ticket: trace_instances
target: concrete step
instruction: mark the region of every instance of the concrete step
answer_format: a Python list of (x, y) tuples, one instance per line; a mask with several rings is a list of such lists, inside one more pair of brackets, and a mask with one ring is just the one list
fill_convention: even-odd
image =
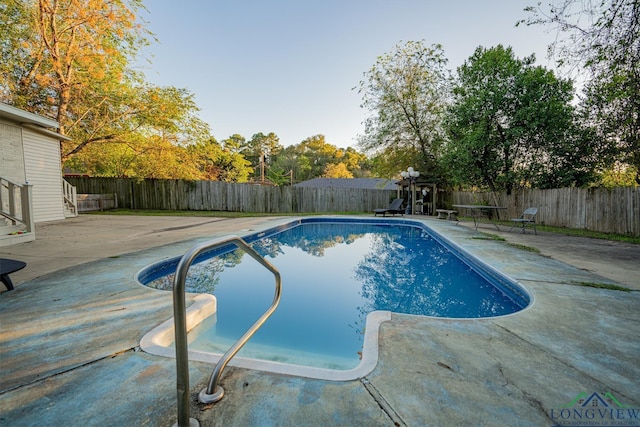
[(31, 232), (25, 232), (22, 229), (8, 230), (18, 226), (11, 226), (9, 227), (0, 227), (0, 247), (8, 246), (20, 243), (30, 242), (35, 240), (35, 233)]

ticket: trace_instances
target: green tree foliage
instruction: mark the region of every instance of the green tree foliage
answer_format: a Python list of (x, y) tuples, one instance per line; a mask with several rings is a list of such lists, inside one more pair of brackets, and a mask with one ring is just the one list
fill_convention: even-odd
[[(383, 155), (378, 157), (378, 165), (384, 171), (395, 170), (394, 174), (410, 165), (422, 170), (438, 171), (438, 159), (445, 137), (445, 133), (442, 124), (448, 101), (450, 78), (450, 73), (446, 66), (447, 61), (440, 45), (427, 46), (422, 42), (409, 41), (403, 45), (397, 45), (393, 51), (379, 57), (373, 67), (365, 75), (365, 79), (359, 83), (359, 92), (363, 97), (362, 107), (370, 111), (372, 115), (365, 120), (365, 133), (360, 137), (359, 144), (366, 152)], [(388, 157), (397, 152), (404, 153)]]
[(223, 148), (212, 136), (209, 140), (196, 144), (187, 147), (196, 163), (200, 173), (200, 179), (230, 182), (247, 182), (248, 178), (253, 171), (248, 161), (239, 152), (228, 149), (226, 145)]
[(333, 145), (326, 142), (324, 135), (316, 135), (306, 139), (296, 146), (294, 150), (297, 153), (298, 159), (301, 163), (300, 174), (295, 176), (296, 181), (302, 181), (323, 176), (328, 166), (329, 165), (341, 163), (346, 152)]
[(485, 186), (493, 190), (506, 190), (509, 194), (515, 187), (530, 186), (541, 188), (587, 184), (592, 178), (592, 173), (597, 157), (592, 146), (593, 139), (576, 125), (574, 110), (570, 103), (573, 96), (572, 82), (560, 79), (544, 67), (534, 66), (534, 56), (521, 59), (515, 58), (512, 49), (499, 46), (488, 49), (480, 47), (458, 70), (458, 78), (448, 121), (450, 140), (445, 161), (455, 183), (467, 185)]
[(306, 175), (306, 172), (309, 168), (308, 159), (299, 157), (295, 149), (295, 146), (290, 146), (283, 149), (274, 159), (267, 171), (267, 175), (270, 181), (278, 185), (291, 184), (292, 178), (297, 182), (301, 181), (298, 177)]
[(363, 177), (369, 175), (369, 161), (367, 156), (350, 147), (342, 149), (326, 142), (325, 135), (316, 135), (305, 139), (299, 144), (286, 147), (275, 156), (269, 166), (268, 177), (272, 172), (275, 176), (272, 181), (281, 184), (290, 181), (292, 174), (294, 183), (300, 182), (319, 177)]
[(292, 169), (286, 170), (281, 165), (275, 162), (266, 170), (266, 178), (268, 182), (278, 186), (288, 185), (292, 185)]
[(598, 185), (603, 187), (610, 188), (625, 186), (632, 186), (637, 185), (636, 180), (635, 181), (638, 172), (632, 167), (627, 166), (629, 165), (614, 164), (613, 166), (602, 172)]
[[(31, 11), (27, 2), (14, 0), (6, 0), (0, 4), (0, 28), (2, 28), (2, 35), (0, 39), (0, 99), (7, 104), (14, 99), (22, 82), (31, 78), (27, 75), (34, 67), (33, 62), (37, 61), (37, 57), (32, 59), (27, 48), (26, 42), (31, 36), (33, 29), (31, 23)], [(17, 103), (22, 104), (26, 103), (26, 98)]]
[(145, 31), (135, 22), (135, 12), (141, 5), (140, 0), (118, 1), (96, 0), (40, 0), (36, 1), (18, 0), (9, 0), (6, 10), (10, 15), (9, 22), (12, 27), (7, 33), (15, 39), (2, 44), (9, 47), (19, 47), (18, 51), (2, 50), (3, 75), (9, 78), (2, 84), (7, 87), (11, 102), (18, 107), (56, 119), (60, 124), (60, 131), (65, 134), (68, 126), (85, 118), (86, 101), (83, 109), (75, 108), (79, 101), (95, 95), (96, 88), (103, 88), (98, 92), (108, 93), (117, 88), (125, 78), (128, 62), (142, 45), (146, 44)]
[(108, 150), (114, 143), (126, 144), (140, 152), (149, 152), (147, 146), (155, 141), (168, 142), (178, 145), (185, 145), (206, 140), (209, 136), (209, 127), (196, 116), (198, 109), (193, 99), (193, 95), (185, 90), (172, 87), (155, 87), (142, 82), (126, 87), (120, 87), (118, 91), (110, 94), (93, 94), (98, 96), (93, 105), (84, 105), (85, 100), (77, 100), (71, 108), (84, 110), (82, 119), (71, 123), (66, 130), (73, 140), (63, 145), (63, 161), (78, 154), (89, 145), (102, 145), (98, 149)]
[(323, 173), (321, 177), (328, 178), (353, 178), (353, 174), (349, 171), (345, 163), (340, 162), (336, 163), (327, 164)]
[(191, 157), (192, 151), (186, 150), (186, 146), (192, 144), (200, 144), (209, 138), (208, 126), (195, 115), (197, 108), (193, 100), (193, 96), (184, 90), (171, 87), (158, 87), (140, 84), (121, 91), (117, 98), (121, 100), (120, 108), (116, 110), (111, 103), (116, 97), (111, 97), (109, 102), (104, 102), (86, 110), (86, 120), (72, 124), (67, 131), (72, 135), (76, 135), (75, 139), (63, 145), (63, 157), (66, 167), (96, 176), (113, 176), (147, 178), (182, 179), (201, 179), (197, 166), (198, 159)]
[(279, 141), (279, 137), (275, 133), (271, 132), (266, 135), (262, 132), (252, 135), (252, 139), (248, 141), (242, 151), (242, 153), (252, 165), (254, 172), (252, 179), (255, 181), (259, 181), (263, 179), (263, 173), (266, 178), (267, 171), (271, 168), (273, 161), (273, 157), (277, 155), (283, 148)]
[(636, 0), (603, 0), (599, 1), (563, 0), (552, 0), (546, 9), (540, 5), (526, 8), (531, 14), (529, 19), (522, 21), (530, 25), (539, 24), (552, 27), (568, 37), (557, 37), (558, 41), (549, 47), (561, 65), (568, 65), (572, 70), (587, 71), (582, 109), (588, 122), (595, 125), (598, 136), (617, 151), (617, 162), (611, 161), (613, 166), (619, 167), (620, 162), (628, 165), (627, 170), (635, 172), (635, 182), (640, 185), (640, 2)]
[(211, 145), (209, 126), (197, 117), (199, 110), (190, 92), (173, 87), (158, 87), (147, 83), (143, 75), (130, 69), (129, 64), (141, 47), (147, 44), (149, 34), (136, 18), (136, 12), (143, 6), (141, 0), (8, 0), (0, 5), (0, 17), (4, 35), (0, 42), (1, 100), (26, 110), (56, 119), (60, 125), (60, 132), (73, 139), (62, 144), (62, 160), (66, 167), (93, 175), (161, 178), (246, 180), (250, 171), (241, 155)]
[[(375, 176), (391, 179), (398, 178), (401, 172), (411, 165), (417, 165), (416, 159), (420, 158), (419, 152), (415, 148), (411, 147), (400, 150), (394, 147), (386, 147), (378, 153), (372, 156), (370, 161), (372, 173)], [(438, 158), (438, 165), (432, 168), (414, 167), (420, 171), (422, 177), (429, 175), (429, 178), (439, 182), (443, 176), (439, 165), (440, 161)]]
[(246, 147), (247, 141), (246, 143), (246, 138), (239, 134), (235, 134), (222, 141), (222, 146), (229, 151), (236, 153), (241, 153)]
[(338, 153), (338, 157), (345, 166), (349, 173), (354, 177), (361, 178), (368, 177), (371, 175), (370, 166), (370, 162), (366, 154), (358, 152), (355, 148), (347, 147), (346, 149), (342, 150)]
[(271, 132), (266, 135), (261, 132), (260, 133), (254, 134), (251, 139), (247, 144), (247, 156), (258, 156), (261, 154), (265, 155), (267, 158), (278, 154), (283, 148), (279, 141), (279, 137), (275, 133)]
[(328, 164), (336, 163), (339, 159), (337, 157), (340, 151), (337, 147), (327, 143), (324, 135), (315, 135), (304, 140), (296, 146), (296, 150), (299, 154), (299, 158), (308, 159), (305, 163), (309, 165), (307, 176), (299, 180), (305, 180), (322, 176)]

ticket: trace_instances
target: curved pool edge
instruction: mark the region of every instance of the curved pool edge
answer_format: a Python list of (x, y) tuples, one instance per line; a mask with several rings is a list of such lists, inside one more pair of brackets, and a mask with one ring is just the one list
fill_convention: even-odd
[[(477, 272), (493, 283), (498, 282), (499, 288), (504, 292), (506, 287), (510, 294), (515, 292), (516, 299), (523, 299), (527, 301), (520, 310), (510, 313), (496, 316), (473, 318), (474, 319), (493, 319), (516, 315), (530, 309), (535, 304), (535, 296), (532, 291), (524, 284), (495, 267), (489, 264), (469, 249), (463, 247), (453, 240), (432, 227), (430, 227), (423, 221), (416, 221), (423, 225), (430, 234), (443, 245), (453, 252), (464, 262)], [(464, 318), (455, 318), (459, 320)]]
[[(498, 269), (490, 265), (469, 250), (464, 248), (437, 230), (424, 219), (416, 218), (391, 218), (340, 216), (323, 215), (311, 217), (298, 217), (290, 220), (269, 225), (239, 236), (249, 244), (268, 235), (275, 234), (285, 229), (298, 225), (311, 222), (326, 222), (337, 221), (351, 223), (375, 223), (386, 222), (421, 227), (436, 240), (451, 251), (471, 268), (491, 282), (497, 282), (499, 288), (514, 301), (522, 307), (519, 311), (505, 315), (511, 315), (519, 313), (531, 307), (534, 302), (534, 297), (530, 290), (524, 285)], [(168, 266), (177, 265), (182, 255), (158, 261), (146, 266), (136, 273), (134, 281), (141, 286), (146, 286), (145, 283), (160, 275), (164, 275)]]
[[(343, 370), (321, 368), (236, 356), (229, 361), (228, 366), (315, 379), (334, 381), (347, 381), (359, 379), (372, 372), (377, 365), (379, 356), (378, 345), (380, 327), (383, 322), (391, 320), (391, 312), (378, 310), (367, 314), (363, 342), (362, 358), (355, 368)], [(174, 318), (172, 317), (144, 335), (140, 342), (140, 348), (145, 352), (153, 355), (171, 358), (175, 359)], [(217, 304), (214, 296), (209, 294), (199, 294), (192, 305), (187, 308), (187, 331), (192, 329), (207, 318), (215, 313)], [(216, 364), (222, 355), (220, 354), (188, 349), (189, 361), (197, 361), (212, 364)]]
[[(321, 368), (236, 356), (231, 359), (228, 365), (241, 368), (308, 378), (333, 381), (348, 381), (360, 379), (372, 372), (378, 364), (380, 327), (383, 322), (391, 320), (393, 312), (377, 310), (367, 314), (363, 344), (362, 359), (356, 368), (344, 370)], [(472, 268), (482, 274), (483, 270), (502, 284), (506, 282), (509, 289), (515, 286), (517, 293), (528, 301), (520, 310), (510, 313), (496, 316), (473, 318), (452, 318), (414, 315), (418, 317), (455, 321), (488, 320), (512, 316), (528, 311), (534, 304), (535, 296), (526, 286), (484, 261), (478, 256), (427, 224), (427, 221), (415, 218), (385, 218), (384, 221), (420, 227), (458, 256)], [(139, 347), (147, 353), (164, 357), (175, 358), (173, 316), (143, 336)], [(326, 216), (297, 218), (274, 226), (266, 226), (261, 230), (255, 230), (241, 237), (250, 243), (269, 234), (278, 232), (285, 228), (309, 222), (328, 222), (338, 220), (342, 222), (364, 223), (381, 222), (383, 218)], [(216, 311), (216, 298), (209, 294), (195, 294), (194, 303), (187, 308), (187, 330), (189, 331)], [(213, 364), (217, 363), (222, 354), (189, 349), (189, 360)], [(135, 281), (141, 286), (145, 286), (139, 278), (155, 267), (172, 261), (177, 263), (182, 256), (178, 256), (156, 262), (142, 269), (136, 274)], [(408, 316), (415, 316), (408, 314), (402, 314)]]
[[(175, 340), (174, 317), (172, 317), (145, 334), (140, 341), (140, 348), (147, 353), (165, 357), (175, 358), (175, 349), (173, 345)], [(217, 308), (217, 299), (212, 294), (199, 294), (195, 296), (193, 304), (189, 306), (186, 312), (186, 318), (187, 330), (189, 331), (216, 312)]]

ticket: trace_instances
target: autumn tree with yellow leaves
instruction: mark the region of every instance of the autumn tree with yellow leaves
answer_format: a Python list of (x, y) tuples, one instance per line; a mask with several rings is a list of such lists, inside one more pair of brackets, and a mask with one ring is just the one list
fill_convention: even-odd
[(142, 73), (131, 68), (143, 48), (155, 39), (137, 16), (144, 6), (141, 0), (3, 0), (0, 4), (0, 27), (3, 35), (0, 39), (0, 101), (58, 121), (61, 133), (72, 139), (61, 144), (61, 155), (64, 168), (94, 176), (172, 179), (199, 179), (245, 182), (265, 172), (271, 181), (283, 184), (324, 175), (343, 176), (351, 174), (362, 176), (361, 165), (366, 157), (352, 149), (340, 150), (326, 143), (321, 135), (306, 139), (293, 149), (295, 155), (276, 158), (283, 149), (275, 133), (257, 133), (248, 141), (241, 135), (233, 135), (219, 144), (212, 136), (208, 125), (198, 117), (199, 110), (192, 93), (184, 89), (150, 85)]
[[(129, 67), (142, 48), (147, 45), (153, 37), (137, 19), (137, 14), (144, 6), (140, 0), (5, 0), (0, 6), (0, 21), (4, 34), (0, 44), (0, 101), (57, 120), (62, 134), (72, 138), (61, 145), (62, 162), (68, 167), (95, 175), (197, 179), (203, 178), (203, 169), (198, 167), (203, 150), (187, 149), (189, 145), (202, 145), (211, 138), (208, 125), (198, 118), (198, 108), (191, 93), (184, 89), (154, 86), (146, 82), (145, 76)], [(247, 171), (239, 171), (235, 176), (247, 175)]]

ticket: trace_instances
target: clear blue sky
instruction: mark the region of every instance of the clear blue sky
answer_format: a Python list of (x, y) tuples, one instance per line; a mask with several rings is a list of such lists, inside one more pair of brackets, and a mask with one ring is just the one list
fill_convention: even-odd
[(356, 146), (356, 137), (364, 131), (362, 123), (368, 113), (360, 107), (361, 97), (354, 88), (380, 55), (392, 51), (396, 44), (411, 40), (442, 44), (452, 70), (462, 64), (478, 46), (490, 47), (500, 44), (512, 47), (519, 58), (535, 53), (538, 64), (553, 68), (553, 64), (546, 59), (546, 48), (554, 36), (541, 27), (515, 27), (515, 22), (527, 16), (523, 9), (536, 1), (515, 0), (251, 0), (148, 0), (142, 16), (147, 22), (147, 27), (160, 40), (144, 52), (152, 63), (143, 67), (148, 80), (155, 84), (185, 88), (194, 94), (201, 111), (199, 116), (210, 125), (214, 136), (220, 141), (238, 132), (248, 140), (256, 133), (276, 133), (284, 146), (296, 144), (313, 135), (324, 134), (328, 143), (341, 147)]

